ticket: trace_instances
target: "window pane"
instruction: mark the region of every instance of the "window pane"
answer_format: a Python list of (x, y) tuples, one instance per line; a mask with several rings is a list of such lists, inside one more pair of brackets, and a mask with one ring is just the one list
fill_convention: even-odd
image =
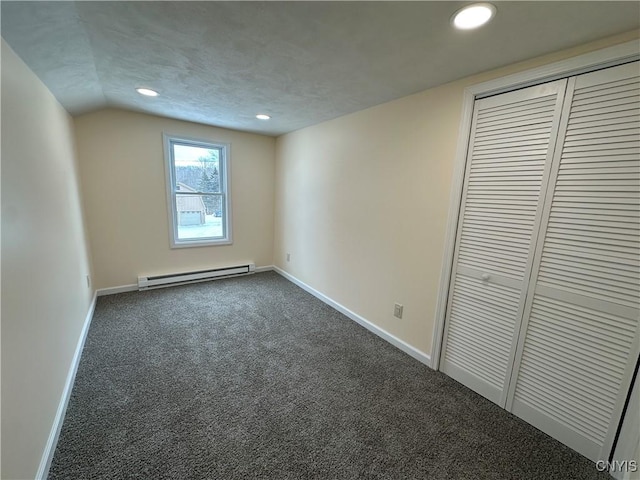
[[(222, 210), (222, 197), (218, 195), (178, 195), (176, 197), (176, 215), (178, 235), (178, 240), (183, 240), (207, 238), (220, 238), (224, 237)], [(211, 206), (209, 214), (207, 205)]]
[(211, 143), (206, 140), (193, 140), (165, 135), (165, 161), (169, 172), (167, 186), (170, 212), (169, 213), (170, 239), (172, 248), (224, 244), (231, 244), (231, 219), (228, 212), (229, 206), (227, 168), (229, 160), (228, 144)]
[[(174, 143), (172, 143), (176, 184), (176, 191), (180, 191), (216, 193), (221, 192), (220, 183), (220, 149), (211, 149), (197, 146)], [(211, 214), (214, 212), (209, 209), (207, 213)]]

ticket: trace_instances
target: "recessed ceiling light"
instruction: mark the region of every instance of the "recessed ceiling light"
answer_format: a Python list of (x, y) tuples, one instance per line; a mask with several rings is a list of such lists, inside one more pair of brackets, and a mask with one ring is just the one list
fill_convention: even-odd
[(496, 9), (494, 5), (487, 3), (477, 3), (464, 7), (455, 13), (452, 18), (452, 23), (456, 28), (466, 30), (477, 28), (489, 22), (496, 15)]
[(264, 120), (269, 120), (271, 117), (269, 115), (263, 114), (257, 114), (256, 117), (257, 119)]
[(149, 96), (154, 97), (158, 96), (158, 92), (155, 91), (147, 88), (136, 88), (136, 91), (140, 94), (145, 96)]

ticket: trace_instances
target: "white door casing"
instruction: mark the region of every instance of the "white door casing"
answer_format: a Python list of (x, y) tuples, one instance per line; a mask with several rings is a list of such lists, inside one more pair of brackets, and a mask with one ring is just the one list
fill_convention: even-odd
[[(564, 109), (554, 111), (554, 130), (548, 134), (534, 122), (544, 117), (544, 94), (534, 101), (530, 88), (475, 101), (453, 260), (440, 369), (593, 460), (608, 459), (639, 352), (640, 282), (640, 88), (638, 63), (634, 63), (569, 78), (566, 92), (555, 103)], [(543, 163), (535, 163), (546, 138), (551, 139)], [(533, 122), (517, 124), (521, 112)], [(528, 94), (518, 100), (517, 92)], [(535, 169), (542, 164), (542, 175)]]

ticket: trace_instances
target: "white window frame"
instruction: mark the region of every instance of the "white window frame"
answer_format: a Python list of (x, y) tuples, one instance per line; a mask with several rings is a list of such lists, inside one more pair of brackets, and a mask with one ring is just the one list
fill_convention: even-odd
[[(231, 144), (164, 133), (163, 134), (165, 171), (169, 234), (171, 248), (199, 247), (206, 246), (228, 245), (232, 244), (232, 220), (231, 197), (231, 170), (230, 166)], [(220, 187), (222, 198), (222, 217), (223, 237), (188, 239), (178, 239), (178, 227), (176, 197), (178, 193), (176, 183), (172, 143), (179, 143), (209, 149), (219, 149), (222, 153), (219, 162), (219, 169)]]

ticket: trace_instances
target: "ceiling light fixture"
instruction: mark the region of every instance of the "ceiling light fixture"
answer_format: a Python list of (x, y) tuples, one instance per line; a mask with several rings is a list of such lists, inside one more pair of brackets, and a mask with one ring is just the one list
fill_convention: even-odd
[(155, 97), (159, 95), (158, 92), (155, 91), (147, 88), (136, 88), (136, 91), (140, 94), (146, 96)]
[(256, 117), (257, 119), (264, 120), (269, 120), (271, 117), (269, 115), (263, 114), (257, 114)]
[(455, 28), (466, 30), (475, 29), (489, 22), (496, 15), (496, 8), (494, 5), (487, 3), (477, 3), (475, 4), (469, 5), (457, 11), (452, 18), (452, 23)]

